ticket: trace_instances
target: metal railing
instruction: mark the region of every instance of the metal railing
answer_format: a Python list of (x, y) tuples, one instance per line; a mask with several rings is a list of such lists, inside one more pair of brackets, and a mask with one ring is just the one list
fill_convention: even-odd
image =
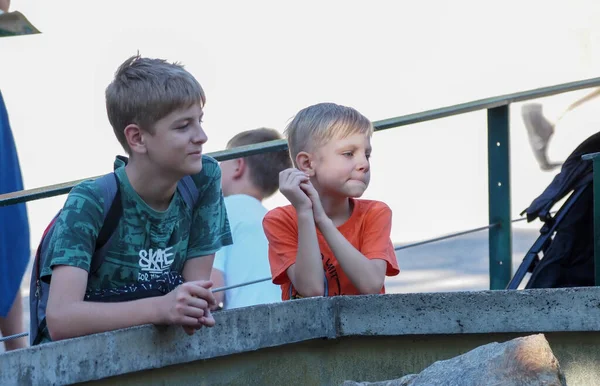
[[(481, 227), (474, 228), (449, 234), (443, 236), (421, 241), (419, 242), (393, 247), (396, 252), (397, 251), (412, 248), (437, 242), (461, 236), (486, 230), (500, 225), (496, 223)], [(256, 284), (263, 282), (272, 280), (271, 276), (233, 285), (215, 288), (211, 291), (214, 293)], [(0, 337), (0, 343), (10, 340), (28, 336), (28, 332), (21, 333), (4, 337)], [(521, 218), (510, 221), (513, 223), (526, 220), (526, 218)]]
[[(489, 230), (489, 263), (490, 289), (504, 289), (511, 279), (512, 259), (512, 223), (523, 219), (510, 220), (510, 149), (509, 126), (509, 107), (511, 103), (520, 102), (588, 88), (600, 86), (600, 77), (567, 83), (473, 101), (374, 122), (375, 132), (481, 110), (487, 109), (488, 147), (488, 184), (489, 206), (489, 225), (484, 226), (402, 246), (397, 246), (396, 250), (411, 248), (471, 233), (485, 230)], [(82, 181), (99, 177), (97, 176), (84, 179), (10, 193), (0, 195), (0, 207), (20, 203), (66, 194), (76, 185)], [(287, 149), (287, 141), (277, 140), (207, 154), (220, 161), (238, 158), (260, 153), (278, 151)], [(600, 201), (594, 200), (595, 225), (596, 263), (600, 260)], [(586, 157), (594, 160), (594, 189), (600, 189), (600, 152)], [(217, 292), (270, 280), (270, 277), (226, 287), (217, 288), (212, 291)], [(27, 332), (11, 336), (0, 338), (0, 342), (29, 335)], [(596, 264), (596, 282), (600, 282), (600, 264)]]
[[(488, 135), (488, 184), (489, 206), (489, 224), (499, 224), (489, 228), (489, 259), (490, 289), (505, 289), (511, 278), (511, 263), (512, 245), (510, 211), (511, 206), (510, 191), (510, 149), (509, 126), (509, 104), (549, 96), (571, 91), (600, 86), (600, 77), (499, 96), (421, 112), (374, 122), (375, 132), (393, 128), (457, 115), (480, 110), (487, 109)], [(82, 180), (78, 180), (65, 183), (0, 195), (0, 207), (64, 194)], [(277, 140), (258, 144), (246, 146), (208, 154), (220, 161), (237, 158), (259, 153), (287, 149), (286, 140)]]

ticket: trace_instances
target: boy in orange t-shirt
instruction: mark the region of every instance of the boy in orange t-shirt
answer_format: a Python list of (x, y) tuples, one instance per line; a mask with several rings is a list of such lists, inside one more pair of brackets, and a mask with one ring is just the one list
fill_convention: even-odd
[(280, 173), (279, 189), (292, 205), (272, 209), (264, 218), (263, 225), (269, 244), (269, 259), (274, 284), (281, 284), (283, 300), (305, 297), (318, 296), (373, 294), (385, 293), (384, 282), (385, 276), (396, 276), (399, 271), (394, 249), (390, 239), (392, 212), (384, 202), (357, 199), (364, 193), (369, 183), (371, 146), (370, 141), (373, 131), (372, 123), (355, 109), (330, 103), (322, 103), (302, 109), (286, 128), (291, 158), (295, 166)]

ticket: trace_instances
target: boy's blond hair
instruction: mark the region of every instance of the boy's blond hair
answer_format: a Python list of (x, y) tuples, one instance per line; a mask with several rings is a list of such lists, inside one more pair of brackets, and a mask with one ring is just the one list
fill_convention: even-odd
[(306, 151), (314, 151), (316, 147), (320, 146), (332, 139), (341, 139), (353, 134), (364, 134), (370, 137), (374, 131), (373, 126), (370, 120), (353, 108), (339, 105), (332, 103), (321, 103), (304, 108), (300, 111), (287, 126), (285, 131), (288, 141), (289, 150), (292, 161), (296, 164), (296, 157), (299, 152)]
[(108, 86), (105, 93), (108, 118), (116, 136), (126, 152), (131, 153), (124, 132), (125, 127), (130, 124), (136, 124), (146, 131), (153, 133), (155, 123), (177, 109), (199, 104), (203, 107), (206, 101), (204, 92), (198, 81), (178, 63), (169, 63), (165, 60), (145, 58), (136, 55), (127, 59), (116, 71), (114, 80)]

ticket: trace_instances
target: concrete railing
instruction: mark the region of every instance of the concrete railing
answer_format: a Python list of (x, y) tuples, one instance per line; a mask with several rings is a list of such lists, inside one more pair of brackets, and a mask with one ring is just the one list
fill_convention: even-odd
[(460, 354), (482, 344), (537, 332), (545, 333), (571, 384), (581, 384), (577, 380), (600, 378), (600, 369), (592, 364), (600, 358), (600, 289), (596, 288), (404, 294), (305, 299), (219, 312), (215, 317), (217, 324), (214, 328), (200, 330), (190, 338), (181, 328), (143, 326), (61, 341), (0, 354), (0, 385), (52, 385), (101, 380), (107, 384), (282, 384), (339, 384), (343, 379), (380, 380), (400, 377), (408, 372), (418, 372), (435, 361)]

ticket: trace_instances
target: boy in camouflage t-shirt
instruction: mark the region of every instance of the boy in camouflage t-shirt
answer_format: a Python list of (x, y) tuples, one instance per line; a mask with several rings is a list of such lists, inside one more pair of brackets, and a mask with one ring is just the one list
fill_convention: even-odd
[[(202, 154), (202, 146), (208, 139), (201, 125), (205, 95), (198, 81), (180, 65), (134, 56), (120, 66), (106, 92), (108, 118), (119, 141), (129, 155), (129, 161), (117, 156), (114, 167), (119, 186), (122, 215), (107, 248), (104, 259), (98, 270), (89, 275), (92, 256), (105, 215), (102, 192), (94, 181), (83, 182), (72, 190), (57, 220), (50, 240), (48, 256), (41, 271), (42, 281), (51, 279), (46, 315), (46, 324), (41, 341), (58, 340), (150, 323), (181, 325), (189, 335), (202, 326), (213, 326), (215, 322), (209, 308), (215, 303), (209, 279), (215, 252), (232, 241), (220, 185), (220, 168), (215, 160)], [(125, 301), (84, 301), (90, 293), (146, 282), (169, 273), (181, 274), (185, 283), (165, 295)], [(199, 192), (194, 208), (190, 208), (177, 188), (178, 181), (190, 175)]]

